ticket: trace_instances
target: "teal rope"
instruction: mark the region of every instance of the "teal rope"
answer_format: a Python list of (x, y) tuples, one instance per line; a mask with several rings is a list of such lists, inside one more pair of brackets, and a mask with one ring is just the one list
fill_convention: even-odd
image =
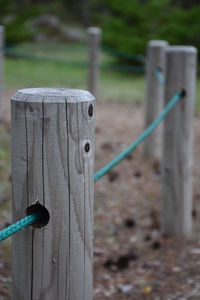
[(144, 66), (143, 65), (139, 66), (141, 65), (136, 66), (138, 65), (128, 65), (118, 64), (120, 65), (116, 64), (117, 65), (111, 64), (103, 64), (100, 66), (102, 70), (109, 71), (113, 71), (126, 72), (139, 73), (143, 74), (145, 70)]
[[(144, 64), (145, 60), (145, 58), (143, 55), (139, 55), (134, 53), (127, 52), (118, 50), (114, 48), (112, 48), (105, 46), (101, 46), (101, 49), (105, 52), (115, 57), (119, 57), (126, 58), (130, 60), (139, 62), (140, 64)], [(47, 51), (50, 49), (51, 50), (56, 48), (57, 51), (59, 48), (63, 49), (62, 45), (56, 44), (52, 44), (50, 45), (41, 45), (36, 49), (41, 50), (46, 52), (44, 53), (48, 53), (51, 51)], [(16, 45), (10, 45), (6, 47), (4, 47), (4, 53), (7, 54), (20, 55), (21, 51), (14, 46)], [(78, 48), (87, 50), (87, 45), (81, 44), (77, 44), (79, 45), (69, 45), (68, 44), (67, 49), (73, 50)], [(25, 55), (27, 54), (23, 54), (21, 55)], [(2, 47), (0, 50), (3, 49)]]
[(29, 54), (27, 53), (20, 52), (11, 48), (5, 48), (5, 54), (9, 55), (15, 58), (19, 58), (34, 61), (48, 62), (52, 63), (64, 65), (69, 65), (77, 67), (87, 67), (87, 63), (78, 61), (74, 62), (75, 61), (68, 61), (60, 59), (53, 58)]
[(157, 77), (157, 78), (161, 85), (165, 85), (163, 84), (165, 83), (163, 74), (160, 70), (159, 68), (155, 68), (154, 72), (156, 77)]
[(137, 62), (144, 63), (145, 61), (145, 57), (142, 55), (140, 55), (133, 53), (123, 51), (113, 48), (106, 46), (101, 46), (102, 50), (116, 57), (126, 58), (132, 60), (139, 61)]
[(151, 124), (150, 126), (146, 128), (138, 138), (129, 146), (117, 156), (106, 165), (94, 174), (94, 181), (95, 183), (102, 177), (106, 174), (114, 167), (126, 157), (144, 140), (150, 135), (165, 117), (169, 112), (181, 98), (181, 94), (180, 92), (176, 92), (170, 101), (166, 106), (164, 109), (158, 116)]
[[(11, 57), (24, 59), (32, 61), (38, 61), (58, 64), (62, 65), (66, 65), (79, 68), (85, 68), (89, 65), (88, 64), (87, 62), (75, 61), (70, 61), (59, 59), (58, 59), (51, 57), (47, 57), (29, 54), (27, 53), (20, 52), (17, 50), (10, 48), (4, 48), (4, 53), (11, 56)], [(142, 65), (125, 65), (121, 64), (117, 65), (113, 64), (102, 64), (100, 65), (96, 65), (97, 67), (99, 66), (100, 67), (102, 71), (124, 72), (143, 73), (144, 73), (144, 66)]]
[[(111, 161), (97, 172), (94, 175), (94, 181), (95, 183), (102, 177), (106, 174), (114, 167), (126, 157), (145, 139), (150, 135), (165, 117), (169, 112), (181, 98), (181, 94), (180, 92), (176, 92), (170, 101), (164, 109), (146, 130), (144, 130), (140, 136), (129, 146)], [(1, 231), (0, 232), (0, 242), (4, 240), (10, 236), (35, 223), (38, 219), (38, 214), (32, 214), (30, 215), (25, 217), (19, 221), (9, 226)]]
[(32, 214), (30, 215), (25, 217), (17, 222), (13, 224), (12, 224), (6, 228), (1, 231), (0, 232), (0, 242), (6, 239), (10, 236), (22, 230), (36, 222), (38, 219), (38, 214)]

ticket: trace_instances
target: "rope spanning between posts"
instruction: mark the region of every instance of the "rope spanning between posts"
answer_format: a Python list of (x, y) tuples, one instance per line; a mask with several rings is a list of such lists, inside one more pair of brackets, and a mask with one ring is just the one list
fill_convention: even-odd
[(119, 58), (125, 58), (130, 60), (135, 61), (141, 64), (144, 64), (145, 62), (145, 58), (144, 56), (140, 54), (141, 55), (137, 54), (128, 52), (119, 50), (117, 49), (106, 46), (103, 46), (101, 47), (103, 51), (112, 55)]
[(94, 182), (96, 182), (102, 177), (106, 174), (114, 167), (131, 153), (136, 147), (152, 133), (165, 117), (169, 112), (175, 105), (183, 96), (183, 92), (182, 91), (180, 92), (176, 92), (164, 109), (158, 116), (141, 134), (138, 138), (123, 151), (118, 155), (111, 161), (109, 163), (94, 174)]
[[(32, 61), (41, 62), (51, 63), (66, 66), (64, 65), (71, 66), (77, 68), (87, 68), (89, 64), (85, 61), (74, 61), (61, 59), (53, 57), (50, 57), (42, 55), (36, 55), (13, 49), (13, 48), (6, 47), (4, 50), (5, 55), (7, 55), (14, 58), (19, 58)], [(124, 73), (122, 72), (144, 73), (144, 64), (137, 65), (123, 64), (108, 63), (105, 63), (101, 64), (95, 64), (95, 68), (99, 68), (103, 71), (120, 72)]]
[(35, 213), (27, 216), (23, 218), (17, 222), (13, 224), (12, 224), (1, 231), (0, 232), (0, 242), (4, 240), (18, 232), (28, 227), (29, 226), (34, 224), (39, 219), (39, 215)]
[[(179, 91), (181, 92), (176, 92), (171, 99), (164, 109), (152, 123), (151, 125), (144, 130), (138, 138), (123, 151), (119, 154), (112, 160), (106, 165), (94, 174), (94, 181), (95, 183), (99, 180), (105, 175), (113, 168), (117, 165), (125, 158), (143, 141), (151, 134), (166, 116), (170, 111), (176, 104), (184, 95), (184, 91)], [(35, 213), (27, 216), (15, 223), (0, 231), (0, 242), (4, 240), (18, 232), (24, 229), (38, 221), (40, 217), (39, 214)]]

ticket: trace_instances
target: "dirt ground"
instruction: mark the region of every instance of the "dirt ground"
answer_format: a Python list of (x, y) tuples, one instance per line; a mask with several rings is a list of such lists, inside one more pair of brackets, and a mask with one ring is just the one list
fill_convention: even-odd
[[(95, 217), (94, 262), (94, 300), (106, 299), (117, 300), (127, 299), (136, 300), (150, 299), (155, 300), (195, 300), (200, 299), (200, 241), (199, 237), (200, 229), (199, 217), (200, 213), (200, 188), (199, 184), (200, 172), (200, 122), (196, 116), (194, 123), (195, 128), (194, 171), (194, 208), (193, 212), (194, 228), (194, 236), (192, 240), (188, 241), (179, 240), (174, 238), (164, 238), (160, 236), (160, 195), (161, 179), (160, 164), (157, 160), (146, 161), (143, 157), (143, 145), (139, 146), (131, 156), (126, 159), (110, 173), (95, 184)], [(143, 128), (143, 119), (142, 108), (126, 103), (98, 102), (96, 114), (96, 155), (95, 170), (97, 170), (123, 149), (137, 137)], [(6, 241), (0, 248), (0, 300), (10, 299), (10, 256), (9, 247), (10, 243)], [(0, 221), (0, 227), (10, 220), (6, 213), (5, 219)]]

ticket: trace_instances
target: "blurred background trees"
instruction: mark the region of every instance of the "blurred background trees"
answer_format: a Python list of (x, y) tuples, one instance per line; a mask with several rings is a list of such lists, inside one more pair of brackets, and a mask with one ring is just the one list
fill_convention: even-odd
[(99, 21), (104, 33), (104, 43), (111, 46), (125, 51), (139, 54), (144, 53), (147, 41), (153, 39), (162, 39), (167, 40), (172, 44), (191, 44), (200, 49), (199, 31), (200, 25), (200, 4), (195, 5), (195, 1), (190, 1), (188, 6), (188, 1), (184, 0), (175, 0), (171, 1), (167, 0), (151, 0), (147, 1), (143, 0), (137, 1), (138, 0), (126, 1), (126, 6), (122, 0), (99, 0), (96, 4), (98, 8), (97, 11), (99, 12), (97, 18)]
[[(200, 5), (199, 0), (123, 0), (27, 0), (0, 0), (0, 23), (6, 25), (6, 35), (7, 43), (13, 44), (29, 40), (34, 40), (40, 29), (35, 29), (32, 25), (34, 21), (41, 16), (49, 14), (58, 17), (62, 24), (81, 28), (92, 24), (102, 27), (103, 31), (103, 41), (104, 45), (123, 51), (139, 54), (144, 54), (147, 41), (151, 39), (166, 39), (172, 44), (191, 44), (195, 46), (200, 50), (199, 27), (200, 29)], [(45, 28), (42, 33), (49, 29)]]

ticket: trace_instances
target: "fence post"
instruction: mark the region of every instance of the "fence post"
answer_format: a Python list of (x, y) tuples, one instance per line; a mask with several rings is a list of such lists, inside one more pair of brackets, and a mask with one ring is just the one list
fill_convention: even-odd
[(12, 241), (12, 300), (28, 299), (69, 300), (93, 300), (93, 191), (94, 185), (93, 172), (94, 150), (94, 121), (95, 99), (89, 92), (77, 90), (42, 88), (19, 90), (13, 97), (11, 101), (12, 167), (13, 220), (15, 221), (24, 216), (25, 211), (28, 206), (28, 213), (38, 210), (43, 213), (44, 219), (48, 219), (47, 209), (50, 216), (48, 224), (40, 229), (31, 227), (15, 235)]
[(0, 120), (3, 114), (3, 61), (4, 45), (4, 27), (2, 26), (0, 26)]
[[(165, 59), (164, 50), (168, 43), (167, 41), (157, 40), (150, 40), (147, 47), (146, 68), (146, 89), (145, 112), (145, 128), (149, 126), (154, 120), (163, 108), (164, 100), (164, 83), (160, 82), (156, 76), (156, 70), (160, 71), (164, 79), (165, 65)], [(160, 159), (162, 155), (162, 124), (151, 135), (144, 143), (144, 156), (147, 158), (152, 158), (152, 157)]]
[(166, 78), (165, 103), (166, 105), (175, 92), (181, 89), (185, 92), (185, 96), (180, 100), (166, 118), (164, 124), (164, 140), (163, 163), (163, 176), (162, 199), (162, 230), (163, 234), (190, 237), (192, 233), (192, 184), (193, 162), (193, 127), (195, 88), (197, 59), (197, 52), (196, 48), (187, 46), (174, 46), (166, 48)]
[(89, 27), (87, 31), (88, 35), (88, 62), (88, 87), (90, 92), (96, 97), (98, 92), (99, 71), (99, 59), (100, 53), (101, 33), (101, 29), (97, 27)]

